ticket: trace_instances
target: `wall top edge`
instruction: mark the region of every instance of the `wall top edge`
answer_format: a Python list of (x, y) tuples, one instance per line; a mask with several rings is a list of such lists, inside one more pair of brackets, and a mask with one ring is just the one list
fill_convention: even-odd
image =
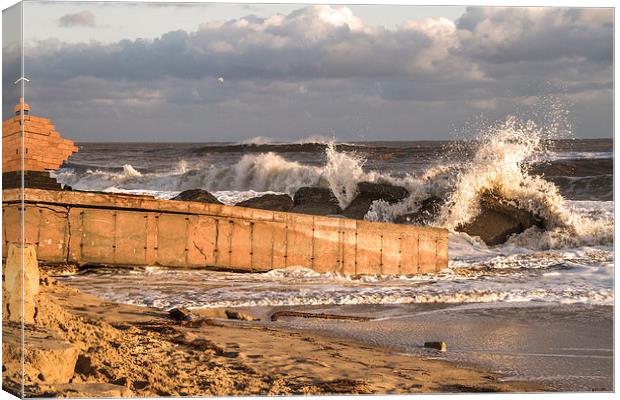
[(71, 207), (96, 208), (106, 208), (111, 209), (206, 215), (227, 218), (241, 218), (262, 221), (275, 221), (332, 226), (338, 226), (352, 228), (362, 227), (380, 231), (388, 230), (393, 233), (414, 234), (422, 233), (447, 238), (448, 233), (447, 229), (439, 228), (365, 221), (351, 219), (255, 209), (233, 206), (186, 201), (166, 200), (158, 199), (152, 196), (94, 192), (70, 191), (48, 190), (28, 188), (24, 189), (6, 189), (2, 191), (2, 199), (3, 205), (22, 202), (22, 197), (26, 203), (37, 203)]

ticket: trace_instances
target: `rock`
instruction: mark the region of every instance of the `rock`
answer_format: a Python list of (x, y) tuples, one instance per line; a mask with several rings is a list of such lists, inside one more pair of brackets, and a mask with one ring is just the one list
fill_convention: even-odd
[(124, 376), (111, 381), (110, 383), (117, 385), (128, 387), (129, 387), (132, 385), (132, 381), (125, 376)]
[(432, 196), (422, 201), (417, 211), (415, 212), (401, 215), (394, 219), (394, 223), (424, 225), (428, 225), (436, 219), (444, 202), (444, 200), (436, 196)]
[(189, 201), (193, 201), (214, 204), (223, 204), (217, 198), (207, 191), (200, 189), (193, 189), (187, 190), (182, 192), (173, 198), (171, 200)]
[(228, 319), (234, 320), (249, 321), (255, 321), (260, 319), (256, 318), (249, 313), (244, 311), (238, 310), (225, 310), (225, 313)]
[(147, 381), (141, 380), (143, 381), (135, 381), (132, 386), (134, 389), (135, 390), (141, 390), (145, 389), (150, 386), (150, 383)]
[(289, 195), (285, 194), (265, 194), (265, 195), (258, 197), (248, 199), (239, 203), (235, 204), (236, 206), (259, 209), (275, 211), (290, 211), (293, 207), (293, 201)]
[(93, 365), (92, 360), (89, 356), (79, 355), (75, 367), (75, 372), (79, 374), (87, 376), (96, 374), (96, 369)]
[(40, 284), (40, 286), (48, 286), (55, 285), (57, 284), (57, 280), (54, 279), (54, 278), (47, 276), (43, 276), (45, 277), (41, 277), (39, 282)]
[(362, 182), (357, 185), (358, 194), (348, 207), (343, 211), (343, 215), (349, 218), (359, 219), (363, 219), (374, 201), (381, 200), (391, 204), (396, 203), (408, 197), (409, 193), (405, 188), (388, 184)]
[(124, 386), (107, 383), (69, 383), (71, 384), (54, 385), (42, 387), (43, 393), (42, 397), (77, 398), (81, 397), (94, 398), (129, 397), (133, 395), (133, 392), (128, 388)]
[(339, 205), (337, 199), (329, 188), (310, 187), (302, 187), (295, 193), (293, 201), (294, 204), (292, 212), (316, 215), (327, 215), (340, 214), (342, 210)]
[(471, 222), (457, 227), (456, 230), (464, 232), (471, 236), (477, 236), (488, 245), (495, 245), (503, 243), (507, 240), (510, 235), (520, 233), (533, 226), (544, 227), (544, 221), (530, 212), (519, 208), (511, 204), (506, 200), (493, 193), (487, 192), (481, 196), (480, 203), (481, 210), (479, 215), (474, 218)]
[[(53, 331), (38, 327), (26, 325), (24, 331), (24, 375), (25, 381), (30, 383), (61, 384), (67, 383), (72, 379), (78, 356), (78, 350), (74, 345), (59, 338)], [(3, 358), (3, 366), (8, 370), (21, 370), (21, 359), (22, 355), (20, 326), (11, 324), (3, 324), (3, 342), (2, 346)]]
[(425, 348), (429, 348), (438, 350), (442, 352), (448, 351), (447, 350), (447, 346), (445, 342), (441, 341), (437, 342), (425, 342), (424, 345)]
[(191, 313), (188, 309), (181, 307), (179, 308), (174, 308), (168, 311), (170, 317), (175, 320), (180, 321), (187, 321), (192, 320), (192, 315)]
[[(36, 311), (35, 295), (39, 294), (39, 280), (40, 278), (35, 246), (27, 244), (22, 247), (16, 244), (10, 244), (8, 250), (6, 262), (4, 266), (3, 276), (6, 278), (3, 281), (3, 291), (6, 301), (4, 305), (3, 319), (7, 318), (10, 321), (18, 322), (22, 321), (27, 324), (34, 323), (34, 318)], [(24, 281), (22, 286), (22, 264), (23, 266), (23, 277)], [(23, 315), (22, 312), (22, 296), (23, 298)]]

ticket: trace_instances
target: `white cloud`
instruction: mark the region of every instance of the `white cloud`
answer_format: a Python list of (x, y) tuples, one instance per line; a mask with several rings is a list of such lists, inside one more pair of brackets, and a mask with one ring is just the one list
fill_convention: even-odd
[[(469, 8), (458, 21), (436, 18), (406, 22), (392, 30), (367, 25), (346, 7), (321, 5), (302, 8), (286, 15), (277, 14), (264, 18), (249, 16), (233, 20), (204, 23), (195, 32), (173, 31), (151, 40), (127, 40), (112, 44), (87, 43), (71, 44), (48, 40), (26, 50), (26, 63), (29, 77), (37, 83), (34, 93), (51, 102), (87, 102), (96, 98), (98, 107), (132, 107), (147, 112), (150, 106), (155, 119), (171, 114), (172, 105), (222, 107), (269, 110), (269, 105), (285, 108), (292, 114), (313, 116), (313, 121), (332, 112), (324, 106), (338, 99), (338, 113), (344, 114), (336, 122), (356, 120), (360, 106), (369, 107), (379, 119), (384, 108), (401, 109), (396, 103), (433, 104), (425, 112), (426, 119), (445, 118), (452, 101), (464, 107), (459, 113), (504, 109), (511, 104), (556, 91), (564, 91), (578, 100), (577, 105), (600, 104), (612, 87), (613, 23), (611, 10), (546, 8)], [(216, 81), (219, 76), (225, 76), (226, 85)], [(405, 133), (407, 126), (399, 126), (393, 129)], [(248, 131), (254, 127), (247, 119)]]
[(62, 27), (71, 27), (80, 26), (95, 27), (95, 17), (93, 13), (87, 10), (76, 13), (63, 15), (58, 21), (58, 25)]

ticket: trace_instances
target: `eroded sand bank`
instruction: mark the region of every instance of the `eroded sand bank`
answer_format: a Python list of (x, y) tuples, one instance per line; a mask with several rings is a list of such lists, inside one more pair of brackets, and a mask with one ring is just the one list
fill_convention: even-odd
[[(40, 346), (48, 341), (69, 342), (77, 349), (77, 363), (69, 384), (49, 384), (49, 377), (26, 365), (25, 378), (25, 396), (88, 396), (239, 395), (359, 393), (391, 393), (546, 390), (537, 384), (500, 381), (498, 375), (472, 369), (456, 367), (446, 362), (406, 355), (340, 338), (327, 338), (314, 333), (281, 328), (262, 323), (235, 321), (199, 316), (192, 321), (177, 322), (169, 318), (166, 312), (153, 309), (107, 302), (44, 277), (45, 284), (37, 296), (37, 312), (34, 326), (26, 325), (25, 340), (27, 360), (29, 346)], [(4, 389), (19, 393), (19, 365), (14, 353), (12, 357), (8, 356), (8, 350), (19, 343), (19, 327), (4, 321)]]

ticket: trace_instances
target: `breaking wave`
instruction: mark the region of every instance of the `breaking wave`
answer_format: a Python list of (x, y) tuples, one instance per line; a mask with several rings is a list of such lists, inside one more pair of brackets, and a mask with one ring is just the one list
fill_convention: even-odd
[(586, 245), (609, 244), (613, 242), (613, 219), (594, 219), (580, 214), (570, 207), (557, 186), (542, 176), (530, 174), (531, 160), (540, 158), (546, 151), (544, 144), (547, 133), (531, 121), (523, 122), (514, 117), (509, 117), (502, 123), (488, 128), (477, 139), (477, 146), (471, 161), (456, 165), (443, 165), (430, 169), (419, 178), (408, 177), (400, 181), (391, 179), (396, 183), (406, 187), (412, 195), (406, 200), (396, 205), (379, 202), (375, 203), (367, 216), (375, 220), (392, 220), (400, 215), (414, 211), (419, 207), (420, 201), (431, 196), (437, 196), (446, 200), (434, 225), (452, 230), (469, 222), (480, 213), (480, 200), (484, 193), (494, 193), (521, 209), (528, 210), (545, 221), (545, 229), (531, 228), (522, 234), (512, 238), (511, 244), (532, 248), (572, 247)]
[(332, 144), (326, 147), (326, 164), (322, 167), (306, 165), (296, 161), (289, 161), (282, 156), (272, 152), (243, 155), (237, 163), (229, 166), (218, 166), (214, 165), (190, 167), (186, 161), (180, 161), (173, 171), (161, 173), (143, 173), (127, 163), (121, 170), (86, 169), (82, 173), (70, 167), (59, 170), (55, 176), (60, 182), (76, 189), (110, 191), (115, 189), (130, 190), (151, 190), (161, 192), (177, 192), (190, 189), (201, 188), (210, 191), (247, 191), (288, 193), (292, 195), (302, 186), (316, 186), (329, 187), (335, 194), (342, 206), (349, 204), (355, 196), (358, 181), (373, 180), (376, 174), (372, 173), (367, 174), (363, 170), (364, 159), (352, 153), (337, 152)]
[(511, 202), (519, 208), (527, 210), (540, 217), (545, 221), (545, 231), (533, 227), (513, 241), (518, 244), (548, 248), (612, 243), (613, 238), (613, 220), (594, 220), (574, 212), (569, 206), (556, 185), (540, 176), (530, 174), (528, 160), (546, 152), (542, 144), (547, 133), (531, 121), (523, 123), (511, 116), (504, 123), (490, 129), (482, 137), (474, 158), (457, 177), (454, 191), (449, 195), (436, 224), (452, 229), (468, 222), (479, 213), (480, 196), (485, 192), (492, 192)]
[[(480, 213), (480, 198), (486, 192), (495, 193), (519, 208), (530, 211), (545, 221), (544, 229), (535, 227), (510, 239), (511, 245), (533, 248), (552, 248), (610, 244), (613, 240), (613, 218), (595, 218), (575, 212), (564, 196), (566, 189), (575, 190), (581, 179), (589, 187), (597, 181), (607, 181), (606, 175), (565, 179), (561, 176), (544, 177), (545, 163), (541, 161), (550, 155), (546, 145), (551, 134), (531, 121), (522, 121), (515, 117), (509, 117), (504, 121), (488, 127), (466, 145), (472, 152), (465, 162), (441, 160), (429, 166), (421, 173), (404, 173), (381, 172), (367, 168), (365, 156), (356, 151), (343, 151), (332, 143), (324, 144), (323, 165), (313, 165), (285, 158), (281, 153), (265, 152), (243, 154), (236, 163), (228, 165), (181, 161), (171, 170), (163, 172), (142, 171), (128, 164), (118, 168), (79, 168), (71, 165), (58, 171), (56, 175), (59, 181), (80, 190), (127, 191), (150, 191), (161, 198), (170, 198), (172, 193), (198, 188), (227, 194), (228, 198), (236, 198), (234, 192), (254, 194), (265, 192), (287, 193), (292, 196), (300, 187), (317, 186), (331, 189), (343, 210), (357, 196), (357, 183), (365, 181), (404, 186), (410, 193), (408, 198), (394, 205), (376, 200), (365, 218), (370, 220), (390, 221), (419, 209), (421, 202), (433, 196), (444, 200), (437, 218), (431, 223), (452, 230), (469, 222)], [(603, 171), (611, 165), (604, 159), (595, 159), (596, 166), (590, 167), (563, 159), (545, 169), (553, 174), (577, 167), (581, 174)], [(255, 138), (243, 145), (264, 145), (266, 138)], [(462, 143), (454, 142), (445, 150), (458, 151)], [(570, 181), (562, 192), (555, 182)], [(602, 196), (610, 197), (609, 190), (603, 190)]]

